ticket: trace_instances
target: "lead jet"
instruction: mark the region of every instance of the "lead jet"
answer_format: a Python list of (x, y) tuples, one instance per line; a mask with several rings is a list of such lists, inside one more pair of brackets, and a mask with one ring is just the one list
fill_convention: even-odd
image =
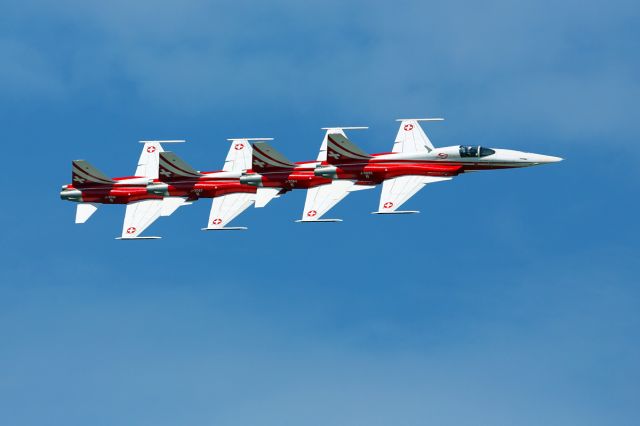
[(240, 178), (245, 171), (251, 168), (252, 148), (250, 143), (271, 140), (267, 138), (242, 138), (229, 140), (231, 144), (222, 170), (218, 171), (202, 172), (196, 170), (179, 157), (174, 152), (160, 152), (158, 179), (148, 189), (149, 193), (167, 199), (178, 197), (183, 198), (189, 202), (195, 201), (201, 198), (212, 198), (212, 202), (207, 227), (201, 229), (206, 231), (225, 230), (245, 230), (247, 227), (233, 227), (227, 226), (232, 220), (253, 204), (257, 207), (264, 207), (271, 200), (279, 195), (280, 191), (261, 191), (254, 186), (241, 183)]
[(188, 203), (186, 199), (177, 197), (165, 199), (161, 196), (148, 192), (148, 186), (158, 175), (159, 154), (163, 151), (161, 143), (168, 143), (185, 142), (173, 140), (169, 141), (142, 141), (143, 147), (134, 176), (110, 178), (85, 160), (72, 160), (72, 183), (63, 186), (60, 195), (63, 200), (72, 201), (77, 203), (75, 223), (84, 223), (92, 216), (101, 204), (125, 204), (126, 208), (124, 221), (121, 236), (117, 239), (155, 239), (160, 237), (143, 236), (139, 235), (157, 219), (161, 216), (169, 216), (179, 207)]
[[(343, 132), (334, 132), (327, 135), (327, 160), (315, 169), (315, 174), (320, 177), (332, 179), (336, 182), (345, 181), (365, 185), (374, 185), (383, 184), (378, 209), (374, 214), (396, 214), (419, 213), (413, 210), (405, 211), (398, 210), (403, 204), (425, 186), (434, 183), (447, 181), (463, 173), (487, 170), (526, 167), (563, 161), (558, 157), (505, 149), (489, 148), (473, 145), (464, 145), (435, 148), (419, 124), (422, 121), (442, 121), (441, 117), (433, 119), (400, 119), (400, 127), (391, 153), (368, 154), (347, 138)], [(306, 215), (317, 217), (316, 210), (305, 208)]]
[(277, 196), (291, 190), (298, 189), (307, 190), (305, 209), (306, 213), (299, 222), (330, 222), (340, 221), (340, 219), (324, 219), (320, 217), (351, 192), (371, 188), (375, 186), (358, 184), (357, 180), (334, 180), (330, 177), (325, 177), (314, 173), (318, 166), (326, 162), (327, 154), (327, 137), (331, 134), (337, 134), (344, 135), (344, 130), (348, 129), (355, 130), (365, 128), (357, 127), (344, 127), (342, 128), (325, 128), (326, 132), (317, 160), (293, 163), (268, 143), (264, 141), (254, 143), (251, 164), (251, 168), (240, 178), (240, 182), (257, 187), (258, 200), (262, 197), (267, 198)]

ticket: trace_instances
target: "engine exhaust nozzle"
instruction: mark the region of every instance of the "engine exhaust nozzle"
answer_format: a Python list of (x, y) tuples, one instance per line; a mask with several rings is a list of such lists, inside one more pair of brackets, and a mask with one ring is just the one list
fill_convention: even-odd
[(244, 175), (239, 178), (240, 182), (240, 183), (253, 186), (261, 187), (262, 185), (262, 175), (258, 174), (247, 174), (249, 175)]
[(164, 196), (169, 196), (168, 184), (164, 183), (152, 183), (148, 185), (147, 186), (147, 193), (152, 195), (156, 195), (166, 197)]
[(337, 176), (337, 167), (335, 166), (320, 166), (322, 167), (317, 167), (314, 171), (314, 175), (317, 176), (326, 178), (335, 179)]

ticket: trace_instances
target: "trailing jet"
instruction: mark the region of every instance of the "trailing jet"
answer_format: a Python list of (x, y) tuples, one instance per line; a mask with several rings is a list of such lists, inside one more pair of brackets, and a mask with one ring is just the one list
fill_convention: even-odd
[[(463, 173), (485, 170), (526, 167), (563, 161), (559, 157), (509, 150), (470, 145), (451, 146), (439, 148), (434, 147), (420, 125), (419, 121), (441, 121), (444, 119), (400, 119), (400, 127), (391, 153), (368, 154), (361, 149), (345, 136), (344, 132), (330, 132), (327, 136), (326, 160), (315, 169), (315, 175), (339, 182), (344, 181), (358, 185), (383, 185), (378, 210), (373, 214), (388, 214), (419, 213), (415, 211), (402, 211), (396, 210), (426, 185), (447, 181)], [(320, 212), (306, 206), (304, 215), (315, 218), (320, 217)]]
[(165, 198), (148, 192), (148, 184), (158, 177), (158, 169), (159, 155), (163, 150), (161, 143), (185, 142), (172, 140), (173, 141), (140, 141), (144, 144), (134, 176), (112, 178), (108, 177), (85, 160), (72, 160), (72, 183), (63, 186), (60, 195), (63, 200), (73, 201), (77, 203), (75, 223), (84, 223), (92, 216), (101, 204), (126, 204), (125, 218), (120, 239), (149, 239), (161, 237), (144, 237), (139, 235), (160, 216), (169, 216), (179, 207), (187, 203), (185, 198)]
[(167, 199), (178, 197), (190, 202), (203, 198), (213, 198), (207, 227), (202, 230), (243, 230), (247, 227), (231, 227), (227, 226), (232, 220), (253, 204), (257, 207), (264, 207), (272, 199), (279, 196), (280, 191), (270, 191), (241, 183), (240, 178), (245, 171), (251, 168), (252, 148), (250, 141), (260, 142), (272, 139), (258, 138), (244, 138), (240, 139), (228, 139), (231, 143), (222, 171), (203, 172), (197, 171), (173, 152), (161, 152), (159, 159), (159, 175), (157, 180), (147, 188), (149, 193)]
[(326, 132), (317, 160), (294, 163), (289, 160), (268, 143), (263, 141), (254, 143), (251, 164), (251, 169), (240, 178), (240, 182), (257, 187), (258, 199), (263, 193), (265, 198), (275, 196), (294, 189), (302, 189), (307, 190), (305, 206), (305, 213), (299, 222), (317, 222), (340, 221), (340, 219), (320, 219), (325, 213), (351, 192), (371, 188), (375, 186), (358, 184), (357, 179), (346, 179), (334, 180), (331, 176), (325, 177), (316, 173), (317, 167), (325, 163), (327, 159), (327, 136), (332, 135), (344, 135), (344, 129), (358, 130), (362, 127), (345, 127), (343, 128), (325, 128)]

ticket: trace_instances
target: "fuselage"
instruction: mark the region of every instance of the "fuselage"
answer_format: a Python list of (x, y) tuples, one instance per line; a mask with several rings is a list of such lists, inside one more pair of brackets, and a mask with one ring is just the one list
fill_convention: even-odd
[(248, 175), (241, 177), (241, 181), (255, 186), (272, 187), (280, 187), (286, 189), (306, 189), (329, 183), (335, 179), (354, 180), (363, 185), (380, 184), (385, 180), (408, 175), (450, 177), (464, 173), (476, 171), (526, 167), (560, 161), (561, 158), (512, 150), (487, 148), (476, 146), (451, 146), (434, 149), (430, 152), (402, 153), (382, 153), (374, 154), (366, 160), (340, 161), (311, 161), (296, 163), (296, 168), (258, 174), (249, 171)]
[(122, 177), (118, 178), (114, 178), (112, 184), (101, 184), (79, 185), (74, 186), (73, 184), (64, 185), (60, 193), (61, 199), (76, 202), (82, 202), (104, 204), (127, 204), (133, 202), (152, 199), (162, 199), (162, 197), (148, 192), (147, 187), (150, 179), (142, 177)]
[(155, 180), (148, 188), (149, 193), (161, 196), (184, 197), (190, 200), (195, 200), (201, 198), (212, 198), (234, 193), (256, 193), (256, 187), (240, 183), (240, 174), (231, 172), (216, 171), (214, 172), (202, 172), (202, 176), (195, 178), (178, 178), (170, 180)]
[(427, 153), (423, 152), (411, 153), (384, 153), (374, 154), (368, 161), (347, 162), (340, 164), (323, 164), (315, 172), (325, 177), (333, 175), (338, 179), (349, 179), (356, 180), (369, 184), (376, 184), (388, 179), (408, 175), (451, 177), (463, 173), (486, 170), (527, 167), (547, 163), (560, 161), (560, 158), (511, 150), (486, 148), (478, 146), (449, 146), (435, 149)]
[(263, 172), (259, 174), (250, 170), (245, 175), (240, 178), (241, 182), (257, 187), (277, 188), (281, 188), (285, 191), (296, 189), (307, 189), (326, 184), (331, 183), (332, 179), (315, 174), (315, 169), (319, 163), (314, 160), (309, 162), (304, 162), (296, 163), (294, 167), (289, 169), (280, 169), (273, 171)]

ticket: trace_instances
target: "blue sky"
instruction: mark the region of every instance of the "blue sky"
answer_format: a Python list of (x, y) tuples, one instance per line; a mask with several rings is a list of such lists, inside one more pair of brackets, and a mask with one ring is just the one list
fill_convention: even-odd
[[(0, 262), (0, 423), (10, 425), (206, 425), (412, 425), (435, 424), (540, 425), (634, 425), (640, 415), (640, 318), (637, 136), (639, 132), (640, 56), (637, 1), (467, 2), (218, 2), (62, 2), (29, 1), (3, 5), (0, 17), (0, 115), (5, 163)], [(250, 210), (234, 223), (251, 228), (245, 233), (202, 233), (210, 203), (200, 202), (156, 223), (147, 233), (164, 235), (161, 241), (125, 243), (113, 239), (120, 231), (123, 207), (101, 208), (86, 225), (73, 225), (74, 205), (58, 200), (59, 187), (70, 180), (70, 160), (83, 157), (110, 175), (129, 175), (134, 169), (142, 138), (187, 138), (175, 151), (200, 170), (221, 168), (229, 137), (275, 137), (275, 146), (295, 161), (315, 158), (325, 125), (369, 125), (370, 130), (352, 135), (357, 143), (370, 152), (389, 151), (396, 132), (395, 117), (445, 116), (446, 121), (425, 126), (435, 145), (480, 144), (562, 156), (564, 163), (529, 169), (474, 174), (425, 189), (406, 205), (421, 215), (390, 217), (371, 216), (380, 190), (356, 192), (333, 210), (344, 223), (313, 226), (295, 224), (305, 200), (302, 192), (291, 193), (263, 209)]]

